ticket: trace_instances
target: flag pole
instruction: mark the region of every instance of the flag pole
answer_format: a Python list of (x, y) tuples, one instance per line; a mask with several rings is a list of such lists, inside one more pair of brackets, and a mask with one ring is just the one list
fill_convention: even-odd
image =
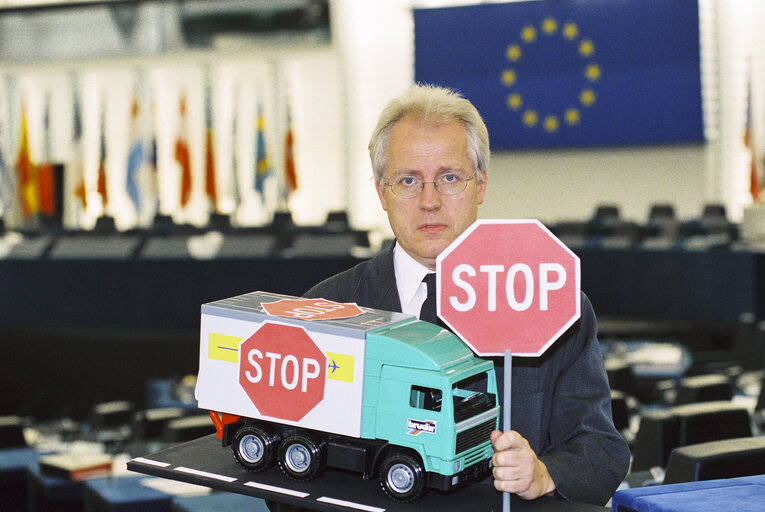
[[(512, 371), (512, 350), (506, 350), (504, 354), (504, 375), (503, 392), (504, 394), (502, 407), (503, 411), (503, 432), (511, 431), (511, 411)], [(511, 497), (509, 492), (503, 490), (503, 512), (510, 512), (511, 506), (510, 499)]]

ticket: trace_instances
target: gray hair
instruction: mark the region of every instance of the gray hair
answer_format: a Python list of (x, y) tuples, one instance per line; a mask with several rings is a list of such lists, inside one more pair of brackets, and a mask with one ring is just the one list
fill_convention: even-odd
[[(476, 171), (488, 171), (490, 153), (488, 131), (477, 109), (459, 93), (450, 89), (426, 84), (416, 84), (399, 96), (391, 100), (381, 112), (368, 147), (375, 181), (381, 182), (384, 178), (387, 162), (390, 133), (397, 122), (407, 115), (439, 125), (455, 120), (461, 122), (465, 129), (469, 156)], [(478, 173), (477, 182), (483, 181), (483, 173)]]

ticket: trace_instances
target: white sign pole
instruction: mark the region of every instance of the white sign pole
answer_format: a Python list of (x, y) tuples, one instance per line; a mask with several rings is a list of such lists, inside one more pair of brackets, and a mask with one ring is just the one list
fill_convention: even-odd
[[(502, 407), (503, 409), (503, 432), (511, 431), (511, 411), (512, 371), (512, 350), (506, 350), (504, 354), (504, 379), (503, 392), (504, 394)], [(503, 493), (503, 512), (510, 512), (511, 505), (510, 500), (511, 496), (509, 492), (505, 491)]]

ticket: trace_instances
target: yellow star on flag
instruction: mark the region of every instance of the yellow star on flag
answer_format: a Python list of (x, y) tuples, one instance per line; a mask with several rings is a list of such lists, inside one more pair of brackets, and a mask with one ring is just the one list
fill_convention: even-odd
[(583, 39), (579, 44), (579, 54), (586, 58), (593, 55), (595, 49), (594, 44), (591, 39)]
[(536, 125), (538, 121), (538, 116), (535, 110), (526, 110), (523, 114), (523, 122), (526, 126), (531, 127)]
[(564, 118), (568, 125), (574, 125), (578, 124), (581, 118), (580, 112), (577, 108), (571, 107), (573, 108), (569, 108), (565, 111)]
[(517, 110), (521, 107), (523, 103), (522, 96), (518, 93), (513, 93), (508, 96), (507, 105), (513, 110)]
[(509, 61), (515, 62), (519, 60), (522, 54), (520, 46), (516, 44), (508, 46), (506, 52), (506, 56)]
[(591, 82), (597, 81), (601, 77), (601, 73), (599, 65), (592, 63), (594, 64), (588, 64), (585, 69), (585, 75), (587, 79)]
[(573, 22), (568, 22), (564, 24), (562, 32), (564, 36), (568, 40), (574, 40), (578, 36), (579, 30), (577, 24)]
[(549, 36), (554, 34), (557, 30), (558, 23), (553, 17), (549, 17), (544, 19), (541, 25), (541, 28), (544, 33)]
[(523, 41), (527, 43), (530, 43), (536, 40), (536, 29), (530, 25), (526, 25), (521, 29), (520, 36)]
[(516, 81), (516, 74), (514, 70), (507, 69), (503, 71), (501, 80), (504, 85), (508, 86), (513, 85)]
[(546, 132), (551, 133), (556, 132), (559, 127), (559, 122), (557, 116), (553, 115), (549, 115), (545, 117), (543, 125)]
[(595, 92), (591, 89), (583, 89), (580, 94), (580, 103), (587, 107), (591, 106), (595, 101)]

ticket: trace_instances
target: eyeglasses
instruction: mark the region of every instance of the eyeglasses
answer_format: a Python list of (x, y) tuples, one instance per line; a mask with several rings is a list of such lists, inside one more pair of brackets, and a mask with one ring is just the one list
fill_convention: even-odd
[(425, 181), (416, 176), (408, 175), (403, 176), (393, 183), (383, 182), (383, 185), (391, 187), (391, 191), (398, 197), (406, 199), (417, 197), (423, 190), (426, 183), (433, 183), (436, 190), (443, 195), (452, 196), (460, 193), (466, 189), (468, 181), (476, 177), (477, 171), (469, 177), (465, 177), (458, 173), (452, 172), (442, 174), (432, 181)]

